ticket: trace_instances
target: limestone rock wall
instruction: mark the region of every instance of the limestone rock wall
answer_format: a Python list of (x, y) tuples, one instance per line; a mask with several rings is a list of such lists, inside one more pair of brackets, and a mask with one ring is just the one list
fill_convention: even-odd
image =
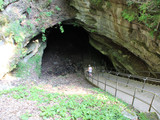
[[(0, 79), (8, 72), (14, 69), (21, 60), (26, 62), (31, 58), (39, 52), (36, 51), (40, 48), (46, 48), (41, 46), (45, 44), (43, 44), (43, 36), (41, 36), (42, 39), (36, 38), (37, 34), (44, 33), (45, 29), (53, 26), (63, 21), (71, 19), (76, 21), (89, 32), (90, 36), (90, 44), (93, 46), (103, 54), (108, 56), (111, 60), (115, 68), (118, 70), (126, 69), (132, 73), (136, 74), (140, 74), (139, 71), (156, 71), (160, 72), (160, 47), (159, 40), (155, 40), (151, 37), (149, 33), (142, 24), (134, 23), (130, 23), (122, 18), (121, 13), (127, 6), (126, 4), (126, 0), (3, 0), (4, 3), (0, 6)], [(38, 41), (38, 46), (34, 44), (37, 39)]]
[(70, 0), (70, 4), (72, 7), (78, 11), (76, 15), (76, 19), (78, 19), (80, 23), (84, 28), (90, 32), (90, 38), (91, 36), (90, 42), (93, 46), (111, 59), (116, 69), (126, 69), (132, 73), (136, 74), (140, 74), (139, 71), (156, 71), (160, 72), (160, 45), (158, 39), (157, 41), (153, 39), (149, 33), (142, 24), (134, 23), (130, 23), (122, 18), (122, 16), (121, 12), (127, 7), (126, 2), (126, 0), (99, 0), (99, 3), (94, 0)]
[[(56, 24), (65, 20), (71, 19), (72, 13), (71, 13), (67, 3), (63, 0), (31, 0), (3, 0), (4, 2), (2, 6), (0, 6), (0, 78), (1, 78), (8, 72), (16, 68), (17, 64), (18, 63), (24, 59), (27, 62), (29, 58), (33, 56), (38, 53), (37, 49), (41, 48), (42, 43), (42, 39), (33, 38), (36, 36), (41, 33), (45, 31), (45, 29), (53, 26)], [(40, 44), (38, 46), (32, 45), (28, 45), (33, 43), (35, 42), (31, 42), (37, 39)], [(32, 50), (31, 48), (30, 46), (32, 46)], [(43, 37), (38, 37), (41, 38)]]

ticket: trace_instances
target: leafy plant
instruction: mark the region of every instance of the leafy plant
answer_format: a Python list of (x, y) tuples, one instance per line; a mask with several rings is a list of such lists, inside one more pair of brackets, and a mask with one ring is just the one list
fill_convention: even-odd
[(94, 30), (90, 30), (91, 33), (94, 33), (96, 31)]
[(0, 91), (0, 95), (7, 94), (11, 93), (15, 91), (16, 92), (20, 92), (24, 90), (26, 90), (26, 86), (17, 86), (19, 87), (12, 88), (8, 90), (6, 90)]
[(30, 116), (31, 118), (32, 114), (29, 114), (28, 112), (20, 116), (21, 120), (28, 120)]
[[(16, 99), (25, 99), (35, 101), (37, 101), (38, 105), (39, 105), (40, 115), (43, 119), (52, 118), (56, 119), (57, 116), (59, 118), (57, 119), (68, 120), (72, 119), (74, 120), (78, 119), (91, 120), (130, 120), (125, 117), (121, 114), (122, 109), (126, 108), (126, 105), (118, 101), (113, 97), (98, 89), (94, 89), (93, 92), (96, 94), (86, 95), (67, 95), (56, 93), (49, 93), (40, 88), (35, 86), (31, 87), (24, 86), (26, 87), (21, 86), (21, 87), (16, 88), (3, 92), (5, 91), (0, 92), (0, 94), (8, 94), (12, 97)], [(21, 116), (21, 119), (27, 120), (31, 115), (32, 114), (26, 113)], [(40, 103), (46, 103), (45, 106)]]
[(15, 21), (9, 24), (7, 30), (6, 28), (5, 36), (12, 36), (15, 42), (15, 43), (20, 44), (24, 41), (25, 37), (25, 33), (31, 30), (27, 29), (29, 28), (25, 26), (26, 27), (22, 27), (20, 24), (20, 21), (18, 20)]
[(61, 11), (61, 8), (56, 5), (55, 8), (57, 11)]
[(131, 22), (136, 19), (137, 14), (133, 11), (124, 10), (123, 12), (122, 10), (122, 17), (130, 22)]
[(30, 14), (31, 12), (31, 8), (29, 6), (27, 9), (27, 13)]
[(45, 12), (45, 14), (48, 18), (49, 17), (53, 15), (53, 11), (49, 11), (51, 12)]
[(129, 8), (122, 11), (122, 17), (130, 22), (135, 21), (137, 21), (146, 26), (147, 26), (147, 27), (152, 34), (152, 36), (155, 35), (158, 39), (160, 38), (156, 35), (159, 35), (159, 29), (158, 31), (160, 24), (159, 26), (160, 16), (159, 8), (160, 4), (160, 1), (154, 0), (147, 2), (141, 3), (140, 5), (134, 1), (132, 0), (130, 0), (126, 3), (128, 3)]
[(52, 2), (52, 0), (48, 0), (48, 3), (51, 4)]
[(135, 3), (131, 0), (127, 0), (128, 7), (129, 6), (130, 6), (134, 4)]
[(63, 23), (59, 22), (59, 24), (58, 22), (61, 33), (64, 33), (64, 29), (62, 25), (61, 24)]
[(42, 36), (42, 41), (45, 42), (47, 38), (46, 39), (45, 32), (45, 28), (43, 27), (41, 28)]

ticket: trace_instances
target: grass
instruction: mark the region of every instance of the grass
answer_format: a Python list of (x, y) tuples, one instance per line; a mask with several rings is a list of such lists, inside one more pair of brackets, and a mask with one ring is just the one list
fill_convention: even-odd
[[(39, 116), (45, 119), (49, 118), (53, 118), (61, 120), (70, 120), (70, 119), (74, 120), (78, 119), (89, 120), (127, 120), (127, 118), (123, 116), (121, 112), (125, 107), (126, 109), (126, 104), (123, 103), (117, 100), (113, 97), (98, 89), (93, 89), (91, 90), (95, 93), (94, 94), (84, 95), (70, 95), (55, 93), (51, 93), (47, 92), (40, 88), (36, 86), (31, 87), (27, 86), (18, 86), (20, 87), (13, 88), (9, 90), (0, 91), (0, 95), (6, 95), (15, 99), (20, 100), (27, 100), (36, 101), (37, 103), (37, 107), (39, 108), (40, 114)], [(26, 113), (20, 116), (22, 120), (27, 120), (28, 118), (32, 116), (31, 113)]]

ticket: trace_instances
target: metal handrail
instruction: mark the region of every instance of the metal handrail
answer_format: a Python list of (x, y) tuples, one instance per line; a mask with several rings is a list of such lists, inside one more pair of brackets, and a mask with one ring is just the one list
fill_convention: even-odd
[[(118, 86), (118, 84), (121, 84), (126, 85), (125, 83), (116, 81), (116, 87), (114, 86), (109, 85), (106, 83), (106, 79), (105, 82), (105, 83), (101, 81), (98, 80), (92, 76), (89, 76), (85, 71), (85, 76), (88, 77), (88, 81), (90, 77), (92, 80), (92, 82), (94, 85), (93, 80), (97, 81), (97, 85), (95, 86), (99, 87), (99, 82), (105, 85), (105, 92), (106, 90), (106, 86), (108, 86), (114, 89), (115, 89), (115, 97), (117, 97), (117, 91), (120, 91), (128, 95), (133, 97), (132, 102), (132, 107), (134, 104), (134, 100), (137, 99), (146, 104), (149, 105), (149, 110), (148, 110), (150, 113), (151, 109), (153, 109), (157, 112), (156, 113), (160, 115), (160, 112), (155, 108), (156, 107), (152, 105), (154, 104), (152, 104), (154, 100), (155, 96), (160, 98), (160, 96), (153, 92), (149, 91), (139, 88), (135, 87), (131, 85), (127, 85), (128, 86), (135, 89), (134, 91), (134, 95), (131, 94), (119, 89)], [(153, 97), (151, 103), (149, 103), (140, 98), (136, 96), (136, 92), (138, 89), (142, 91), (143, 91), (153, 94)], [(99, 80), (99, 77), (98, 78)]]
[[(156, 74), (160, 74), (160, 72), (156, 72), (146, 71), (142, 71), (138, 70), (134, 72), (145, 73)], [(114, 68), (107, 68), (108, 71), (118, 71)], [(123, 71), (128, 71), (125, 69), (120, 69)]]
[[(160, 79), (149, 77), (141, 76), (129, 74), (123, 73), (112, 71), (106, 71), (109, 72), (111, 74), (115, 74), (113, 75), (119, 74), (119, 76), (127, 77), (130, 76), (130, 78), (137, 79), (141, 79), (139, 80), (146, 81), (147, 80), (147, 81), (160, 83)], [(146, 79), (146, 80), (145, 80), (145, 79)]]

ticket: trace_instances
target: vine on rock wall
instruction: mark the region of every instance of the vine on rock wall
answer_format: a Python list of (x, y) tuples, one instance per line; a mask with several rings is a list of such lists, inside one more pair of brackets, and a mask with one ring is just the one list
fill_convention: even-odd
[(127, 1), (128, 7), (128, 8), (122, 11), (122, 17), (130, 22), (134, 22), (138, 21), (136, 22), (143, 24), (147, 27), (150, 32), (152, 36), (155, 36), (155, 39), (159, 39), (160, 41), (160, 0), (152, 0), (141, 2), (140, 2), (136, 0), (129, 0)]

